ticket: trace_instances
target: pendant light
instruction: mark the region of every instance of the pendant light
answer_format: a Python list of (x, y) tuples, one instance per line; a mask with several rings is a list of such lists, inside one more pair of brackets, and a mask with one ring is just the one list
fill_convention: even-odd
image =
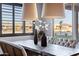
[(38, 17), (37, 10), (36, 3), (24, 3), (23, 8), (23, 19), (26, 20), (36, 20)]
[(58, 18), (64, 18), (64, 11), (65, 7), (63, 3), (44, 3), (43, 6), (42, 12), (42, 16), (40, 17), (44, 18), (49, 19), (55, 18), (53, 19)]

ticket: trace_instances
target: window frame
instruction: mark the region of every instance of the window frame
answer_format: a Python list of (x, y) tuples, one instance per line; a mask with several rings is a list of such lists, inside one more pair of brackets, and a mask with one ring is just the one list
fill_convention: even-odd
[[(33, 35), (34, 33), (35, 32), (31, 33), (26, 33), (25, 30), (25, 21), (22, 21), (23, 29), (23, 33), (15, 33), (15, 15), (14, 10), (14, 6), (18, 6), (22, 7), (22, 4), (18, 3), (0, 3), (0, 37), (11, 36), (20, 36), (29, 35)], [(13, 25), (12, 29), (12, 33), (10, 34), (2, 34), (2, 4), (11, 5), (12, 5), (12, 9), (13, 7), (12, 12), (13, 16), (12, 17), (12, 27)], [(33, 24), (32, 23), (32, 25), (33, 25)], [(34, 29), (33, 28), (33, 30), (34, 30)]]

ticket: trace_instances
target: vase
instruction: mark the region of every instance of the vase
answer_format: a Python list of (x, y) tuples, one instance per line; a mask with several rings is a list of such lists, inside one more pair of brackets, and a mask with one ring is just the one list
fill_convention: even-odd
[(34, 35), (34, 44), (37, 45), (38, 43), (37, 31), (35, 28)]
[(47, 38), (44, 32), (45, 31), (41, 31), (39, 32), (40, 36), (41, 44), (42, 47), (46, 47), (47, 45)]
[(43, 36), (41, 39), (41, 45), (42, 47), (46, 47), (47, 45), (47, 40), (46, 36)]

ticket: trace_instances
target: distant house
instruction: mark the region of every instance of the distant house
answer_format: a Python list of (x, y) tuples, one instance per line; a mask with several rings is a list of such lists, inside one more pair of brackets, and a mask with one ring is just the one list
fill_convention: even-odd
[(69, 24), (62, 24), (61, 31), (60, 29), (60, 24), (55, 24), (54, 27), (54, 31), (57, 32), (62, 31), (63, 32), (72, 32), (72, 26)]

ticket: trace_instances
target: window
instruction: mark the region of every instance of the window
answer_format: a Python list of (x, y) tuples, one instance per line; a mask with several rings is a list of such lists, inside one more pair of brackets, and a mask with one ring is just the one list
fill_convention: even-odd
[(8, 5), (2, 4), (2, 34), (11, 34), (13, 30), (11, 29), (13, 29), (12, 20), (13, 16), (12, 11), (13, 10), (12, 5)]
[(65, 18), (63, 19), (54, 19), (54, 33), (55, 37), (61, 38), (65, 38), (70, 39), (72, 38), (72, 10), (70, 10), (66, 8), (65, 9)]
[(18, 34), (18, 35), (23, 34), (23, 35), (28, 33), (32, 34), (33, 33), (32, 22), (33, 21), (26, 21), (28, 20), (24, 21), (23, 19), (22, 16), (22, 4), (14, 3), (3, 3), (1, 4), (2, 8), (1, 6), (2, 13), (1, 11), (2, 18), (1, 16), (2, 22), (2, 33), (0, 34), (8, 34), (6, 35), (11, 34), (13, 35)]

